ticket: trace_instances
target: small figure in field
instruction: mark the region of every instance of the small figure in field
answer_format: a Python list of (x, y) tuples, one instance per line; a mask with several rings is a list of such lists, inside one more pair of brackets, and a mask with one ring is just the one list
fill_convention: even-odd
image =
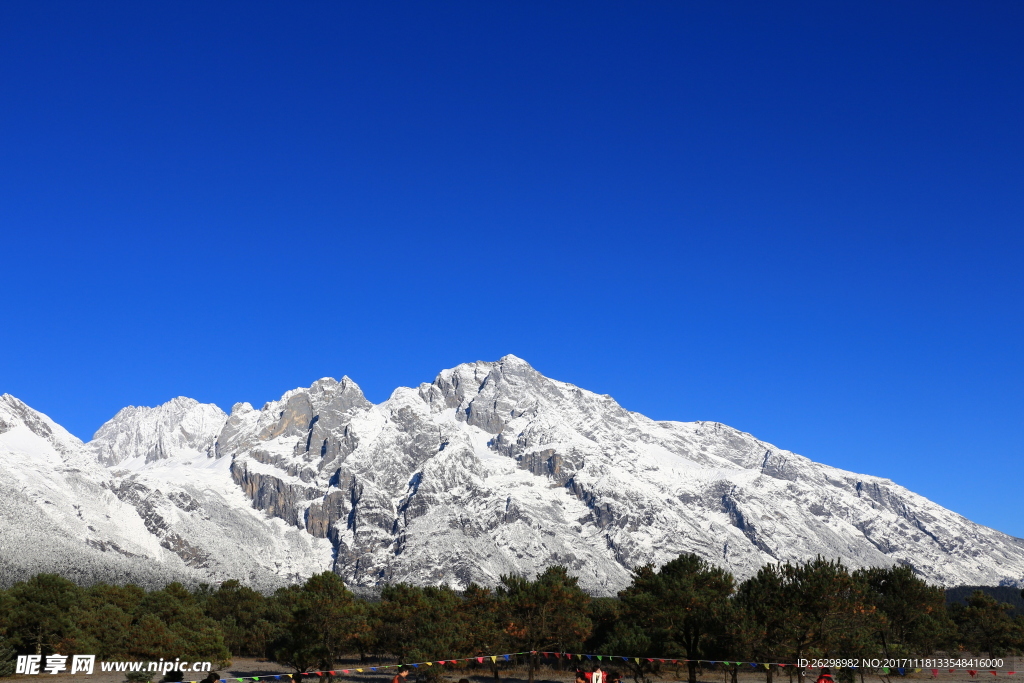
[(405, 679), (407, 678), (409, 673), (409, 669), (405, 667), (401, 667), (398, 672), (394, 677), (390, 683), (404, 683)]
[(828, 667), (824, 667), (815, 683), (834, 683), (832, 676)]
[(590, 683), (604, 683), (605, 675), (600, 666), (601, 665), (596, 665), (593, 670), (589, 677)]
[(585, 673), (581, 669), (577, 669), (575, 676), (575, 683), (587, 683), (587, 678)]

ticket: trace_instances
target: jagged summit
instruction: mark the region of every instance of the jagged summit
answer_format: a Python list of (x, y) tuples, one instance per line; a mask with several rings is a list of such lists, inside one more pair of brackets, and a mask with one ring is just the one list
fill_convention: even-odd
[(73, 453), (82, 447), (81, 441), (46, 415), (29, 407), (25, 403), (8, 393), (3, 393), (0, 397), (0, 434), (11, 432), (20, 427), (48, 443), (57, 451), (61, 453)]
[(213, 445), (227, 418), (223, 411), (215, 404), (203, 404), (191, 398), (179, 396), (155, 408), (130, 406), (122, 409), (95, 433), (89, 445), (97, 460), (107, 465), (117, 465), (127, 460), (139, 458), (147, 462), (174, 457), (190, 457), (197, 454), (210, 455)]
[[(388, 582), (491, 584), (503, 573), (533, 574), (554, 563), (568, 565), (590, 592), (609, 595), (627, 583), (631, 568), (650, 562), (660, 564), (683, 552), (694, 552), (744, 577), (768, 562), (838, 556), (853, 567), (909, 563), (932, 582), (943, 584), (1019, 583), (1024, 579), (1024, 541), (981, 527), (885, 479), (838, 470), (781, 449), (720, 423), (655, 421), (624, 409), (612, 399), (544, 376), (519, 357), (509, 355), (493, 362), (476, 361), (441, 371), (431, 383), (396, 389), (388, 400), (373, 405), (351, 379), (321, 378), (307, 388), (295, 388), (258, 410), (239, 402), (227, 416), (215, 406), (180, 398), (158, 407), (122, 409), (87, 445), (71, 445), (61, 458), (89, 456), (96, 486), (111, 493), (104, 501), (135, 518), (156, 550), (128, 550), (171, 571), (209, 577), (233, 575), (266, 587), (330, 567), (354, 587), (372, 588)], [(107, 527), (105, 532), (84, 532), (88, 543), (106, 553), (144, 546), (145, 537), (123, 539)], [(0, 484), (45, 464), (9, 450), (3, 455), (23, 471), (0, 474)], [(6, 397), (0, 403), (0, 421), (21, 405)]]

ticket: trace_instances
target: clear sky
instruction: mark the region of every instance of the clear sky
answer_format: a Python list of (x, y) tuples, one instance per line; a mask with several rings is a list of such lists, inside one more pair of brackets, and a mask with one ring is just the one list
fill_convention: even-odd
[(0, 392), (11, 392), (86, 439), (123, 405), (155, 405), (182, 394), (229, 408), (236, 400), (260, 404), (323, 376), (350, 375), (374, 402), (459, 363), (515, 353), (549, 376), (604, 394), (656, 419), (720, 421), (822, 462), (891, 479), (981, 523), (1022, 537), (1024, 238), (1024, 3), (1013, 1), (687, 2), (45, 2), (25, 0), (0, 4)]

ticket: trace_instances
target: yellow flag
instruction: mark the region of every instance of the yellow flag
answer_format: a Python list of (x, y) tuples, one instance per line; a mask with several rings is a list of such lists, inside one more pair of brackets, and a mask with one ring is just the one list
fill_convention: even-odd
[(769, 669), (770, 668), (768, 663), (764, 663), (763, 666), (767, 669)]
[(922, 669), (916, 668), (914, 670), (915, 673), (920, 673)]
[(639, 664), (640, 664), (640, 660), (639, 658), (635, 658), (636, 663)]
[(432, 666), (432, 662), (426, 662), (427, 666)]
[(491, 656), (490, 659), (494, 662), (496, 663), (496, 656)]
[(362, 673), (363, 671), (363, 669), (357, 669), (357, 672)]

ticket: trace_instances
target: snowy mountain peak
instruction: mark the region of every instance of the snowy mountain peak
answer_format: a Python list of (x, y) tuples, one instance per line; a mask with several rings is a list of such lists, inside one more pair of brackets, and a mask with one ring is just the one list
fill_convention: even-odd
[[(395, 390), (387, 401), (373, 405), (351, 379), (322, 378), (258, 409), (238, 402), (228, 416), (215, 406), (180, 397), (155, 408), (124, 408), (85, 446), (11, 396), (0, 401), (0, 548), (26, 547), (26, 538), (9, 542), (29, 509), (41, 512), (65, 545), (71, 568), (81, 566), (75, 553), (107, 571), (160, 571), (205, 579), (241, 578), (270, 587), (331, 567), (352, 587), (375, 588), (387, 582), (493, 584), (501, 574), (532, 575), (553, 564), (566, 564), (589, 592), (608, 595), (624, 586), (636, 565), (662, 564), (683, 552), (693, 552), (743, 578), (767, 562), (808, 560), (819, 554), (858, 567), (908, 563), (934, 584), (1024, 584), (1024, 541), (973, 523), (885, 479), (827, 467), (720, 423), (655, 421), (621, 407), (612, 398), (546, 377), (515, 355), (495, 361), (469, 363), (441, 371), (431, 383)], [(0, 560), (27, 572), (45, 570), (46, 556), (29, 565), (0, 553)]]
[(118, 465), (127, 460), (138, 459), (147, 462), (176, 457), (212, 456), (212, 448), (227, 418), (224, 412), (215, 404), (203, 404), (191, 398), (179, 396), (157, 407), (142, 407), (130, 406), (122, 409), (99, 429), (87, 445), (98, 461), (106, 465)]
[(20, 426), (50, 444), (57, 452), (67, 455), (78, 451), (82, 445), (82, 441), (73, 435), (44, 414), (33, 409), (12, 395), (5, 393), (0, 396), (0, 434), (11, 432)]

